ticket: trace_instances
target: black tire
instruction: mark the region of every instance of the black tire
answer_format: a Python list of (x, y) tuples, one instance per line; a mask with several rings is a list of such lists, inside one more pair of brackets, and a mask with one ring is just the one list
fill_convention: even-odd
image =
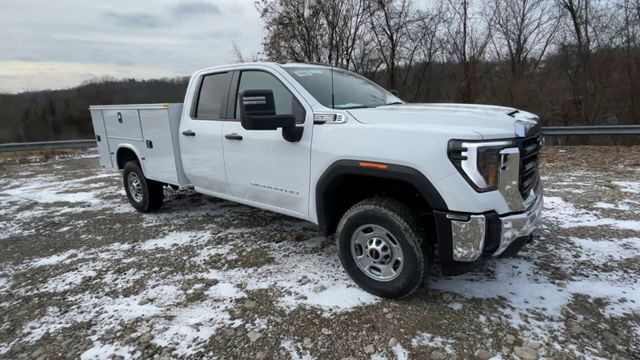
[[(143, 173), (138, 161), (130, 161), (125, 164), (123, 171), (123, 181), (126, 194), (131, 205), (139, 211), (144, 212), (149, 212), (154, 211), (160, 208), (163, 202), (164, 194), (162, 183), (157, 182), (146, 178)], [(129, 184), (130, 176), (138, 179), (140, 184), (140, 195), (136, 196), (133, 195)]]
[[(352, 279), (363, 289), (375, 295), (385, 298), (397, 299), (410, 296), (425, 282), (427, 274), (427, 259), (423, 251), (423, 232), (414, 213), (405, 205), (396, 200), (388, 198), (371, 198), (363, 201), (350, 208), (343, 216), (337, 227), (337, 234), (340, 260), (343, 266)], [(373, 278), (357, 265), (355, 257), (352, 253), (352, 238), (357, 237), (356, 232), (366, 232), (367, 224), (375, 224), (387, 230), (389, 238), (397, 248), (398, 244), (402, 252), (402, 266), (393, 279), (382, 281)], [(367, 256), (369, 252), (361, 254)]]

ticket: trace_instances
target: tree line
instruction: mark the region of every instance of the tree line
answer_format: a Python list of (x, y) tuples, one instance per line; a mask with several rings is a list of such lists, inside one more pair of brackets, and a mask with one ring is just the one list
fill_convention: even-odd
[(164, 79), (140, 81), (132, 79), (117, 80), (113, 78), (103, 77), (85, 83), (75, 88), (60, 90), (30, 91), (17, 94), (0, 94), (0, 125), (3, 129), (0, 133), (0, 143), (15, 142), (61, 140), (92, 138), (94, 134), (90, 114), (88, 109), (90, 105), (107, 104), (121, 104), (179, 102), (183, 101), (189, 78)]
[[(282, 62), (309, 62), (329, 64), (361, 73), (391, 90), (395, 90), (403, 100), (414, 102), (461, 102), (498, 104), (520, 108), (538, 114), (546, 125), (640, 124), (640, 0), (257, 0), (256, 6), (265, 24), (265, 36), (261, 53), (244, 56), (234, 44), (237, 61), (264, 60)], [(20, 94), (0, 94), (0, 142), (87, 138), (93, 135), (88, 106), (94, 104), (165, 102), (182, 102), (188, 79), (184, 78), (142, 81), (101, 78), (67, 90), (25, 92)], [(637, 142), (637, 138), (597, 138), (606, 142)]]
[(319, 0), (259, 0), (256, 5), (266, 25), (266, 35), (263, 45), (264, 56), (270, 60), (327, 63), (364, 74), (390, 89), (396, 90), (404, 100), (420, 102), (451, 101), (498, 104), (517, 107), (539, 114), (545, 125), (640, 124), (640, 0)]

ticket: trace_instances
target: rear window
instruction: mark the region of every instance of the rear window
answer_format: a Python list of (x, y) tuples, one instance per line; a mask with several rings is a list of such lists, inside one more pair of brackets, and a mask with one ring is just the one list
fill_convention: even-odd
[(198, 97), (196, 109), (194, 117), (200, 119), (219, 119), (223, 118), (223, 104), (225, 103), (229, 88), (230, 78), (230, 73), (218, 73), (204, 76), (201, 85)]

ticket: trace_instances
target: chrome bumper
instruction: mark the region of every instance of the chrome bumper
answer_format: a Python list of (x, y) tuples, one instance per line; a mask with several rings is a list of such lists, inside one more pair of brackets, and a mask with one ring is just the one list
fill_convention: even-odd
[(498, 248), (493, 254), (493, 256), (498, 256), (503, 252), (518, 238), (530, 235), (538, 224), (543, 207), (543, 191), (540, 183), (533, 192), (534, 202), (525, 212), (504, 217), (500, 217), (501, 225), (500, 240), (500, 244)]
[[(461, 217), (458, 215), (447, 216), (451, 223), (453, 261), (470, 262), (477, 260), (483, 254), (487, 235), (487, 218), (483, 215), (471, 215), (463, 220), (456, 220), (456, 216)], [(525, 202), (528, 206), (526, 211), (508, 216), (499, 217), (500, 225), (500, 232), (498, 242), (498, 248), (492, 254), (492, 256), (497, 256), (504, 252), (516, 239), (528, 236), (532, 233), (539, 221), (543, 206), (543, 192), (541, 182), (537, 187), (533, 190)]]

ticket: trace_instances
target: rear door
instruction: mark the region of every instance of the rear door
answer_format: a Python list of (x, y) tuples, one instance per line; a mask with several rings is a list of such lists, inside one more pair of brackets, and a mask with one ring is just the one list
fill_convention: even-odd
[(231, 72), (216, 72), (201, 76), (195, 93), (194, 100), (188, 115), (184, 116), (181, 122), (179, 131), (181, 155), (184, 171), (187, 177), (197, 190), (205, 193), (224, 194), (228, 193), (225, 171), (222, 144), (222, 133), (223, 121), (226, 114), (227, 101), (231, 78)]
[[(242, 70), (237, 73), (229, 103), (229, 117), (234, 119), (224, 122), (223, 143), (228, 184), (233, 195), (250, 203), (291, 215), (304, 218), (308, 217), (309, 182), (312, 121), (311, 109), (297, 98), (287, 86), (285, 80), (272, 73), (262, 70)], [(299, 142), (287, 142), (282, 135), (282, 130), (245, 130), (240, 124), (238, 92), (251, 89), (273, 90), (276, 114), (294, 114), (297, 123), (305, 128), (302, 138)]]

